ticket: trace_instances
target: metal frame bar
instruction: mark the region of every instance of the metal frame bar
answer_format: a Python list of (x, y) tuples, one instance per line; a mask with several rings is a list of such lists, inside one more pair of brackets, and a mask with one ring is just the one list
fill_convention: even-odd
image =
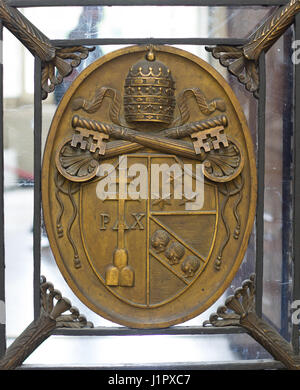
[(42, 153), (41, 151), (42, 129), (42, 118), (41, 75), (41, 60), (37, 57), (35, 57), (34, 70), (34, 213), (33, 220), (34, 218), (33, 230), (33, 251), (34, 269), (33, 274), (34, 296), (34, 319), (38, 318), (40, 314), (40, 279), (41, 257), (41, 157)]
[(259, 60), (259, 71), (260, 83), (258, 107), (257, 147), (257, 199), (256, 224), (256, 264), (255, 268), (256, 276), (256, 313), (260, 318), (262, 315), (262, 305), (263, 283), (263, 266), (264, 244), (264, 210), (265, 164), (265, 119), (266, 97), (266, 80), (265, 57), (265, 53), (262, 53)]
[(76, 336), (128, 336), (151, 335), (186, 335), (190, 336), (197, 335), (240, 334), (248, 333), (241, 327), (228, 327), (224, 328), (212, 327), (190, 326), (174, 326), (169, 328), (157, 329), (139, 329), (123, 327), (106, 327), (84, 328), (78, 329), (64, 328), (58, 329), (52, 333), (55, 335)]
[(85, 46), (94, 45), (132, 45), (136, 44), (143, 45), (151, 44), (156, 45), (161, 45), (165, 44), (174, 45), (225, 45), (236, 46), (243, 45), (248, 43), (248, 39), (227, 38), (121, 38), (93, 38), (89, 39), (61, 39), (51, 40), (52, 45), (57, 46), (72, 46), (81, 45)]
[(245, 0), (241, 3), (235, 0), (159, 0), (108, 0), (86, 0), (83, 5), (83, 0), (69, 0), (67, 4), (59, 0), (8, 0), (7, 2), (10, 6), (23, 8), (28, 7), (33, 7), (74, 6), (146, 6), (212, 6), (210, 7), (221, 6), (225, 7), (230, 6), (242, 7), (247, 6), (280, 6), (288, 3), (288, 0)]

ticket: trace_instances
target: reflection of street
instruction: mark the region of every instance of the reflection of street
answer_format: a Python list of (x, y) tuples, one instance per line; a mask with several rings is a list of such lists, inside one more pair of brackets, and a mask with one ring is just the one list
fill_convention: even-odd
[[(230, 349), (226, 336), (215, 336), (110, 336), (101, 337), (93, 336), (52, 336), (47, 340), (26, 360), (26, 364), (104, 364), (156, 363), (169, 362), (190, 362), (235, 360), (235, 355)], [(5, 191), (5, 221), (6, 225), (5, 236), (6, 262), (6, 313), (8, 345), (29, 325), (33, 318), (33, 236), (32, 232), (33, 200), (33, 188), (22, 188)], [(76, 306), (83, 315), (96, 326), (119, 326), (104, 319), (91, 311), (76, 298), (60, 274), (50, 249), (47, 237), (43, 234), (41, 245), (41, 273), (67, 298), (71, 300), (73, 306)], [(214, 305), (201, 318), (189, 321), (191, 325), (200, 325), (216, 307)]]

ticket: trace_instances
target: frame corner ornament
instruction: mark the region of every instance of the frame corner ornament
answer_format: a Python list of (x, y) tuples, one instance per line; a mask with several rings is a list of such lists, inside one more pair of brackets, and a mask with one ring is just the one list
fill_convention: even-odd
[(245, 86), (246, 90), (253, 94), (254, 98), (258, 98), (259, 92), (259, 77), (258, 64), (257, 60), (248, 59), (244, 54), (244, 46), (233, 46), (219, 45), (221, 46), (205, 47), (206, 50), (211, 53), (214, 58), (219, 60), (220, 64), (228, 69), (231, 74), (237, 77), (238, 81)]
[(259, 80), (258, 61), (262, 52), (267, 52), (271, 47), (289, 27), (294, 22), (294, 18), (300, 9), (300, 0), (291, 0), (288, 4), (278, 8), (262, 24), (254, 33), (250, 35), (249, 40), (244, 46), (230, 46), (222, 45), (206, 47), (207, 51), (212, 53), (213, 57), (219, 60), (220, 64), (228, 69), (229, 72), (238, 78), (239, 82), (241, 82), (249, 92), (253, 93), (254, 97), (258, 98), (259, 90)]
[(0, 18), (3, 24), (33, 55), (39, 57), (42, 63), (42, 100), (46, 99), (49, 93), (54, 91), (55, 87), (63, 81), (63, 78), (71, 74), (72, 70), (80, 64), (82, 60), (87, 58), (89, 54), (96, 47), (90, 47), (79, 46), (60, 48), (62, 47), (54, 47), (49, 39), (36, 27), (17, 9), (8, 5), (5, 0), (0, 0)]
[(300, 356), (294, 354), (292, 347), (289, 342), (284, 339), (267, 321), (259, 317), (255, 311), (255, 274), (251, 274), (250, 278), (243, 282), (241, 287), (236, 289), (233, 295), (229, 296), (226, 300), (224, 305), (218, 307), (216, 313), (212, 313), (208, 320), (204, 321), (203, 326), (213, 326), (217, 327), (236, 326), (242, 326), (249, 334), (253, 338), (261, 345), (277, 360), (282, 362), (289, 370), (300, 370)]
[[(16, 368), (21, 365), (28, 356), (43, 342), (50, 336), (55, 329), (64, 327), (65, 328), (92, 328), (94, 327), (93, 323), (86, 320), (85, 316), (81, 315), (76, 307), (73, 307), (68, 299), (62, 296), (61, 292), (55, 289), (52, 283), (48, 282), (44, 276), (41, 276), (40, 286), (41, 304), (40, 316), (29, 325), (15, 340), (6, 351), (5, 355), (0, 361), (0, 370), (11, 370)], [(69, 311), (69, 313), (65, 314), (64, 313)]]
[(81, 61), (87, 58), (90, 52), (95, 50), (95, 47), (73, 46), (72, 47), (58, 48), (55, 49), (55, 57), (50, 61), (42, 61), (42, 78), (41, 82), (42, 90), (42, 98), (43, 100), (47, 98), (48, 94), (54, 91), (56, 86), (62, 83), (63, 79), (71, 74), (74, 68), (78, 67), (80, 65)]

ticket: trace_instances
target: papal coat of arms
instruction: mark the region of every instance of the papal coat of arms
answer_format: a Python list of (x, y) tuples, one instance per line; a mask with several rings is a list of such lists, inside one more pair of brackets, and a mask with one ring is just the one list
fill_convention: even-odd
[(235, 275), (244, 256), (252, 228), (255, 212), (256, 175), (253, 148), (249, 131), (241, 108), (229, 85), (210, 65), (185, 51), (165, 46), (150, 47), (134, 46), (111, 53), (99, 59), (83, 71), (72, 84), (58, 107), (49, 132), (44, 155), (42, 178), (43, 210), (47, 232), (56, 261), (64, 277), (77, 296), (91, 309), (107, 319), (132, 327), (164, 327), (185, 321), (203, 312), (223, 293)]

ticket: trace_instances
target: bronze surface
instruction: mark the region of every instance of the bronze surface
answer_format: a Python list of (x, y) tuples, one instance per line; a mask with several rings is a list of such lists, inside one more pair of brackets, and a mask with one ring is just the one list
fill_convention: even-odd
[[(240, 105), (228, 84), (210, 65), (185, 51), (165, 46), (150, 47), (133, 46), (109, 54), (99, 59), (83, 71), (73, 83), (63, 98), (53, 119), (45, 148), (42, 172), (43, 213), (50, 244), (60, 271), (76, 295), (91, 309), (105, 318), (127, 326), (141, 328), (165, 327), (183, 322), (199, 314), (212, 305), (228, 286), (238, 269), (246, 250), (254, 219), (256, 204), (256, 175), (254, 151), (246, 121)], [(167, 164), (182, 167), (187, 163), (195, 172), (197, 164), (202, 163), (204, 178), (204, 205), (198, 210), (186, 209), (188, 198), (176, 199), (174, 195), (176, 185), (182, 174), (172, 173), (169, 178), (170, 196), (149, 197), (145, 199), (118, 196), (114, 199), (100, 200), (96, 189), (109, 174), (99, 176), (99, 168), (108, 163), (116, 169), (117, 187), (128, 186), (136, 177), (130, 177), (124, 182), (120, 172), (125, 157), (129, 168), (140, 163), (150, 174), (154, 164)], [(151, 175), (147, 175), (148, 191), (151, 186)], [(196, 176), (191, 175), (194, 186)]]

